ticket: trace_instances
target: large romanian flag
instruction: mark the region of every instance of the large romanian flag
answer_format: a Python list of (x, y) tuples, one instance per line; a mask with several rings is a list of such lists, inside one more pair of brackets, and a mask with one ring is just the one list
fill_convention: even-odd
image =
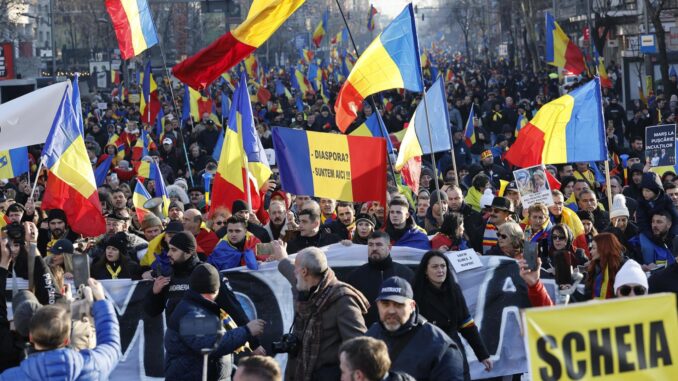
[(578, 47), (574, 44), (560, 27), (551, 14), (546, 13), (545, 17), (546, 23), (545, 32), (546, 30), (546, 46), (545, 59), (548, 64), (558, 67), (563, 68), (576, 75), (580, 74), (587, 68), (582, 53)]
[(133, 203), (137, 217), (139, 222), (143, 221), (146, 215), (153, 213), (144, 207), (145, 203), (152, 198), (151, 196), (144, 186), (142, 182), (137, 179), (137, 181), (132, 198)]
[(151, 70), (151, 63), (149, 59), (146, 65), (142, 79), (142, 95), (140, 102), (141, 121), (149, 125), (154, 123), (161, 107), (158, 95), (157, 85), (153, 77)]
[(147, 0), (106, 0), (105, 4), (112, 21), (121, 53), (122, 59), (129, 59), (158, 43), (158, 40)]
[(237, 64), (259, 47), (303, 4), (306, 0), (254, 0), (252, 4), (246, 20), (233, 30), (222, 36), (211, 44), (194, 55), (174, 66), (172, 70), (174, 76), (193, 88), (198, 89), (205, 87), (216, 79), (222, 74)]
[(412, 5), (408, 4), (404, 9), (367, 48), (357, 61), (340, 91), (335, 104), (336, 123), (341, 131), (345, 132), (363, 106), (363, 101), (367, 96), (382, 91), (397, 88), (404, 88), (418, 93), (423, 91), (422, 75), (418, 52), (419, 51)]
[(295, 194), (302, 194), (352, 202), (380, 201), (385, 204), (386, 182), (386, 146), (385, 139), (296, 130), (276, 127), (273, 131), (273, 142), (283, 190)]
[(521, 129), (515, 142), (506, 154), (506, 159), (513, 164), (520, 167), (527, 167), (539, 164), (553, 164), (596, 161), (602, 161), (607, 159), (607, 150), (599, 78), (595, 76), (593, 80), (565, 95), (544, 105), (533, 118)]
[(396, 170), (400, 170), (410, 159), (437, 152), (445, 151), (449, 151), (451, 147), (449, 135), (449, 113), (447, 107), (447, 102), (442, 76), (438, 79), (425, 94), (425, 98), (420, 101), (412, 117), (400, 146), (395, 166)]
[(48, 171), (48, 178), (42, 205), (43, 210), (60, 209), (65, 211), (69, 225), (74, 232), (90, 237), (97, 236), (105, 232), (105, 223), (100, 204), (93, 170), (88, 157), (83, 137), (79, 132), (76, 115), (81, 110), (75, 110), (66, 92), (56, 115), (42, 153), (44, 164)]
[(217, 170), (213, 181), (210, 210), (223, 206), (230, 208), (234, 200), (248, 200), (248, 185), (253, 210), (258, 210), (262, 204), (259, 192), (272, 173), (269, 166), (262, 146), (254, 127), (254, 120), (247, 85), (247, 78), (245, 73), (241, 73), (239, 84), (234, 94), (227, 127), (225, 129), (222, 147)]

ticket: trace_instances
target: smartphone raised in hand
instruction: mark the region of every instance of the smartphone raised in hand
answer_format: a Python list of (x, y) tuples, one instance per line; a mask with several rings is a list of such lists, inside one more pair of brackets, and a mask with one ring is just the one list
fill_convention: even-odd
[(528, 267), (531, 271), (535, 271), (537, 268), (536, 260), (538, 255), (538, 242), (525, 242), (523, 250), (523, 257)]

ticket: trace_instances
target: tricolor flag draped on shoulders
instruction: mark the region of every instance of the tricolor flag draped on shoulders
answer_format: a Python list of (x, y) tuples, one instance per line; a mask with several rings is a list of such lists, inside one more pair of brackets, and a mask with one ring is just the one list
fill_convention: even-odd
[(212, 82), (225, 72), (237, 64), (259, 47), (303, 4), (306, 0), (254, 0), (245, 21), (233, 30), (220, 37), (207, 47), (173, 67), (172, 71), (175, 77), (195, 89), (203, 88)]
[(599, 77), (594, 79), (565, 95), (544, 105), (531, 120), (521, 129), (515, 142), (506, 154), (506, 159), (511, 163), (520, 167), (528, 167), (539, 164), (556, 164), (578, 162), (603, 161), (607, 159), (607, 145), (603, 117), (600, 84)]
[(268, 164), (265, 153), (254, 127), (254, 120), (247, 85), (247, 78), (245, 73), (241, 73), (239, 84), (234, 93), (228, 123), (224, 131), (224, 137), (217, 169), (213, 181), (210, 210), (213, 211), (222, 206), (230, 209), (234, 200), (248, 200), (246, 185), (249, 186), (252, 210), (258, 210), (262, 204), (259, 192), (272, 173)]
[(545, 15), (546, 47), (545, 60), (550, 65), (563, 68), (576, 75), (578, 75), (587, 69), (582, 53), (575, 43), (571, 41), (555, 20), (552, 15), (547, 12)]
[(295, 194), (302, 194), (352, 202), (380, 201), (385, 204), (386, 182), (386, 145), (384, 139), (297, 130), (275, 127), (272, 132), (273, 142), (283, 190)]
[(105, 4), (112, 21), (118, 42), (122, 59), (128, 59), (140, 54), (140, 53), (158, 43), (158, 40), (150, 9), (146, 0), (106, 0)]
[(74, 232), (90, 237), (97, 236), (105, 232), (105, 221), (103, 217), (94, 175), (87, 153), (83, 137), (79, 132), (76, 114), (81, 110), (75, 110), (67, 92), (64, 94), (42, 153), (44, 164), (48, 171), (48, 179), (42, 203), (43, 210), (61, 209), (65, 212), (68, 224)]
[[(440, 76), (438, 79), (425, 94), (425, 98), (420, 101), (413, 115), (401, 144), (395, 166), (396, 170), (400, 170), (410, 159), (427, 154), (450, 150), (451, 146), (449, 136), (449, 114), (443, 81)], [(430, 125), (430, 139), (429, 136), (429, 126), (427, 123), (427, 112)]]
[(381, 91), (399, 88), (403, 88), (415, 92), (423, 92), (422, 74), (418, 51), (419, 51), (412, 5), (408, 4), (404, 9), (367, 48), (357, 61), (338, 94), (335, 106), (336, 124), (343, 133), (356, 118), (358, 113), (363, 108), (363, 100), (368, 96)]

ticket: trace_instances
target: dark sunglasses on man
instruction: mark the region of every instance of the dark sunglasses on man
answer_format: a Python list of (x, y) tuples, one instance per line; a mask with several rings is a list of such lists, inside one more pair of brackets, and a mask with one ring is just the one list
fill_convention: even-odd
[(635, 286), (623, 285), (618, 288), (618, 292), (623, 296), (629, 296), (633, 291), (633, 295), (637, 296), (644, 295), (645, 295), (647, 291), (645, 287), (639, 285)]

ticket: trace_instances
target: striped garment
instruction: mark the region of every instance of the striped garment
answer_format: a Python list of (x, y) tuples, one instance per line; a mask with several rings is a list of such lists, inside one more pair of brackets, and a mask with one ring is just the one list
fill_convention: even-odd
[(497, 227), (493, 224), (487, 223), (485, 227), (483, 238), (483, 254), (485, 254), (493, 247), (497, 246), (498, 237), (497, 236)]

